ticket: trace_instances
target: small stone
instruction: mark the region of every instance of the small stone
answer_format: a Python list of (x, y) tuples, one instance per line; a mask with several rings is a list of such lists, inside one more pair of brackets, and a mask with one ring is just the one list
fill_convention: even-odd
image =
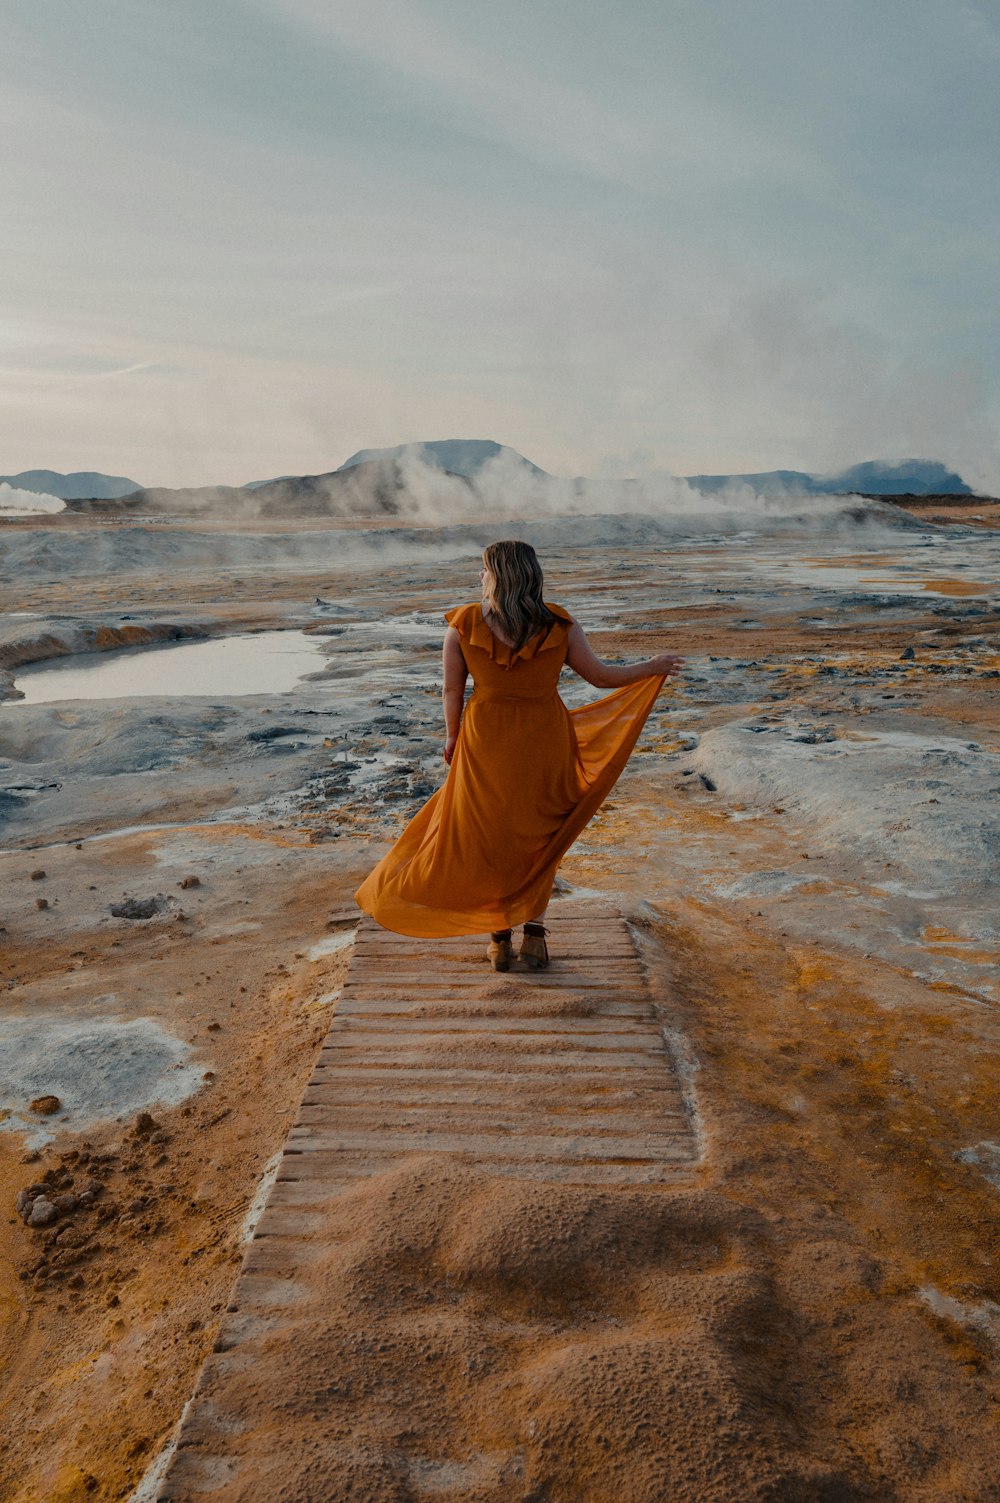
[(900, 661), (910, 661), (914, 660), (916, 656), (915, 651), (912, 645), (908, 645), (900, 655)]
[(77, 1209), (79, 1203), (78, 1198), (74, 1193), (65, 1193), (57, 1196), (53, 1199), (52, 1203), (60, 1215), (66, 1215), (70, 1214)]
[(44, 1182), (35, 1182), (27, 1188), (27, 1195), (32, 1199), (40, 1195), (48, 1195), (49, 1185)]
[(46, 898), (36, 898), (35, 903), (36, 909), (41, 910), (48, 909), (50, 905)]
[(78, 1272), (71, 1277), (68, 1281), (68, 1287), (75, 1290), (82, 1289), (85, 1285), (85, 1280), (82, 1274)]
[(37, 881), (45, 879), (47, 875), (46, 871), (43, 869), (37, 869), (30, 874), (30, 880)]
[(198, 887), (202, 884), (199, 876), (195, 875), (187, 875), (177, 885), (182, 889), (188, 889)]
[(53, 1203), (42, 1197), (35, 1200), (28, 1218), (28, 1226), (39, 1227), (48, 1225), (57, 1218), (58, 1213)]
[(81, 1192), (78, 1198), (80, 1206), (89, 1206), (94, 1202), (95, 1196), (94, 1192), (86, 1190)]
[(134, 1126), (134, 1135), (143, 1137), (148, 1136), (156, 1129), (158, 1125), (153, 1117), (147, 1112), (140, 1112), (136, 1119)]
[(16, 1209), (19, 1213), (24, 1211), (30, 1204), (33, 1198), (29, 1193), (27, 1189), (23, 1188), (17, 1192), (15, 1203)]
[(49, 1116), (59, 1111), (62, 1103), (57, 1095), (47, 1094), (31, 1100), (29, 1109), (37, 1114)]
[(207, 1032), (217, 1032), (221, 1030), (221, 1024), (214, 1021), (207, 1025)]

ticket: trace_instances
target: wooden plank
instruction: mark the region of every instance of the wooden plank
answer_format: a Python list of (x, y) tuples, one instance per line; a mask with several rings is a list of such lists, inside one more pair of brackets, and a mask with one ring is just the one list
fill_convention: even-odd
[[(317, 1069), (340, 1069), (339, 1056), (344, 1056), (355, 1066), (361, 1058), (367, 1062), (420, 1068), (429, 1072), (449, 1072), (456, 1066), (472, 1063), (483, 1055), (474, 1051), (470, 1054), (469, 1039), (460, 1039), (448, 1044), (442, 1042), (423, 1048), (393, 1046), (387, 1042), (379, 1047), (367, 1042), (363, 1047), (345, 1037), (339, 1043), (331, 1039), (325, 1042)], [(544, 1052), (529, 1052), (529, 1044), (522, 1052), (510, 1046), (492, 1049), (494, 1067), (504, 1055), (504, 1069), (530, 1072), (537, 1066), (551, 1069), (557, 1063), (568, 1071), (579, 1067), (594, 1068), (595, 1061), (600, 1060), (610, 1069), (648, 1066), (653, 1059), (669, 1065), (665, 1049), (636, 1051), (606, 1048), (577, 1049), (552, 1047)]]
[[(348, 994), (338, 997), (335, 1007), (337, 1017), (374, 1015), (406, 1017), (433, 1016), (496, 1016), (496, 1001), (485, 998), (463, 1004), (459, 1001), (442, 1002), (433, 998), (379, 999), (359, 997), (353, 988)], [(506, 1016), (531, 1016), (539, 1018), (558, 1016), (593, 1016), (634, 1018), (648, 1021), (649, 1005), (644, 997), (637, 995), (634, 1001), (603, 1000), (599, 1003), (590, 998), (571, 1014), (547, 1012), (543, 1010), (545, 1004), (539, 1001), (539, 1009), (530, 1013), (511, 1012)], [(510, 1006), (524, 1006), (520, 999)]]
[(652, 1112), (676, 1114), (685, 1109), (683, 1097), (676, 1085), (652, 1083), (646, 1088), (630, 1088), (610, 1092), (598, 1098), (588, 1088), (566, 1085), (562, 1091), (550, 1086), (539, 1090), (521, 1089), (519, 1085), (500, 1090), (483, 1089), (475, 1086), (457, 1087), (444, 1079), (440, 1085), (381, 1086), (348, 1088), (335, 1081), (307, 1087), (299, 1111), (308, 1106), (349, 1114), (344, 1120), (352, 1120), (358, 1110), (386, 1111), (392, 1109), (403, 1111), (418, 1107), (458, 1110), (490, 1110), (500, 1106), (519, 1115), (541, 1113), (547, 1118), (551, 1112), (603, 1113), (616, 1110), (627, 1110), (639, 1116)]
[(594, 1132), (561, 1134), (552, 1129), (545, 1135), (435, 1132), (429, 1128), (408, 1133), (383, 1131), (368, 1132), (339, 1128), (292, 1127), (287, 1151), (314, 1154), (360, 1150), (390, 1154), (449, 1153), (457, 1156), (490, 1159), (530, 1158), (600, 1160), (611, 1158), (617, 1159), (673, 1157), (677, 1150), (675, 1135), (668, 1133), (655, 1135), (639, 1131), (631, 1136), (603, 1136)]
[[(641, 1133), (680, 1125), (673, 1119), (685, 1119), (683, 1107), (678, 1104), (673, 1111), (639, 1111), (611, 1112), (602, 1107), (595, 1107), (588, 1113), (554, 1110), (547, 1112), (528, 1107), (520, 1112), (502, 1103), (486, 1108), (482, 1104), (414, 1105), (402, 1107), (396, 1102), (381, 1106), (365, 1103), (350, 1108), (338, 1103), (338, 1114), (343, 1125), (386, 1128), (397, 1134), (404, 1129), (424, 1129), (436, 1125), (449, 1132), (498, 1134), (505, 1131), (517, 1136), (525, 1126), (533, 1124), (555, 1134), (579, 1134), (635, 1131)], [(294, 1127), (318, 1127), (328, 1122), (331, 1108), (329, 1101), (301, 1106)]]
[(408, 1018), (402, 1024), (397, 1017), (368, 1013), (361, 1017), (343, 1014), (332, 1024), (331, 1035), (348, 1037), (390, 1034), (397, 1037), (420, 1038), (426, 1035), (471, 1033), (501, 1039), (517, 1034), (543, 1037), (584, 1039), (609, 1037), (621, 1041), (652, 1040), (662, 1046), (662, 1034), (646, 1017), (641, 1026), (624, 1031), (619, 1020), (593, 1016), (582, 1018), (560, 1014), (545, 1016), (506, 1016), (500, 1019), (493, 1015), (466, 1016), (430, 1015)]

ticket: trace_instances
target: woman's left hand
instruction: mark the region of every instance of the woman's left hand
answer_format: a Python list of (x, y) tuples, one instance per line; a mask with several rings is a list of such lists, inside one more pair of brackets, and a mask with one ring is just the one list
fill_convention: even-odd
[(458, 738), (457, 736), (449, 736), (444, 744), (443, 755), (445, 763), (450, 765), (452, 761)]

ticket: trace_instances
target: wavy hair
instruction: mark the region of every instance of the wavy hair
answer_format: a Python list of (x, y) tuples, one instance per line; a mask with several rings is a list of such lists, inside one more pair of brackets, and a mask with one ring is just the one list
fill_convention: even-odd
[(516, 540), (493, 542), (483, 550), (483, 563), (493, 576), (493, 587), (488, 596), (484, 585), (483, 606), (493, 615), (507, 639), (518, 649), (541, 630), (554, 624), (557, 618), (548, 610), (543, 601), (543, 572), (532, 545)]

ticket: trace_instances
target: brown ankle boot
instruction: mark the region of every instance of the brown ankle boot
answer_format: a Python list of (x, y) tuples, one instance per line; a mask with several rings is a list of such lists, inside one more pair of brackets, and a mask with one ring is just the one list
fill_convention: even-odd
[(529, 922), (524, 925), (522, 940), (519, 952), (519, 959), (523, 961), (529, 969), (536, 970), (547, 968), (549, 964), (549, 956), (545, 936), (549, 931), (539, 923)]
[(491, 932), (491, 938), (486, 953), (494, 971), (503, 972), (509, 971), (512, 955), (512, 931), (508, 930)]

